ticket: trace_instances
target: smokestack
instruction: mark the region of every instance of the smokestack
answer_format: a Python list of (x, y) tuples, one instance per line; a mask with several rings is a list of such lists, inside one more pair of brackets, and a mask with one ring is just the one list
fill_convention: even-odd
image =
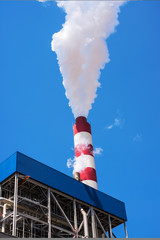
[(81, 116), (76, 118), (76, 122), (73, 127), (74, 137), (75, 152), (75, 156), (77, 159), (78, 160), (82, 157), (85, 162), (85, 168), (81, 170), (80, 171), (80, 181), (85, 184), (90, 186), (98, 190), (96, 173), (94, 156), (93, 149), (92, 141), (91, 128), (90, 124), (87, 121), (86, 117)]

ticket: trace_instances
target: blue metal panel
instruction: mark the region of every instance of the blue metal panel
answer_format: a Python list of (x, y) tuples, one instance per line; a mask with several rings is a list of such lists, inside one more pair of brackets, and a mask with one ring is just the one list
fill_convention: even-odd
[[(126, 214), (125, 207), (124, 203), (103, 193), (88, 186), (84, 184), (79, 182), (72, 178), (59, 172), (54, 169), (43, 164), (20, 153), (18, 151), (17, 153), (17, 162), (16, 171), (22, 174), (31, 176), (31, 178), (36, 180), (55, 189), (75, 198), (87, 203), (93, 206), (111, 214), (120, 218), (126, 221), (127, 219)], [(7, 171), (3, 178), (8, 176), (5, 176), (11, 174), (12, 174), (15, 169), (16, 168), (12, 168), (12, 171)], [(8, 160), (7, 161), (11, 162), (14, 160)], [(15, 159), (14, 162), (16, 162)], [(1, 169), (1, 164), (0, 167)]]
[(1, 182), (6, 179), (6, 178), (12, 174), (16, 171), (16, 165), (17, 157), (17, 153), (14, 153), (13, 155), (6, 160), (2, 162), (1, 161), (0, 168), (0, 182)]

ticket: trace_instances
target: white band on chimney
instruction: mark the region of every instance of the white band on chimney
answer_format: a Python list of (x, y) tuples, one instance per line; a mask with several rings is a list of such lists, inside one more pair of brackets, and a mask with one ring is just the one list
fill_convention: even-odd
[(82, 155), (78, 157), (77, 156), (77, 161), (82, 162), (84, 162), (84, 166), (87, 167), (94, 168), (95, 170), (95, 161), (93, 156), (89, 155)]
[(98, 189), (98, 187), (97, 182), (90, 180), (84, 180), (83, 183), (93, 188)]
[(81, 144), (87, 144), (85, 145), (91, 144), (92, 146), (92, 137), (90, 133), (86, 132), (81, 132), (77, 133), (74, 137), (74, 144), (76, 148), (76, 145)]

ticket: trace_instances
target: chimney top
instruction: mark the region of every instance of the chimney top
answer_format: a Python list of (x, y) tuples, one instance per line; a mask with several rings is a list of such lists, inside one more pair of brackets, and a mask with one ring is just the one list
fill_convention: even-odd
[(87, 118), (83, 116), (80, 116), (76, 118), (76, 124), (87, 122)]

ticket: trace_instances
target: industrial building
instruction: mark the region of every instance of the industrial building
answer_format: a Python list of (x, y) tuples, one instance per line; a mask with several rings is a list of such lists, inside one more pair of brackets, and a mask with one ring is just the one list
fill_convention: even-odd
[(0, 164), (0, 232), (21, 238), (97, 238), (120, 237), (122, 236), (115, 236), (114, 230), (118, 225), (123, 225), (126, 238), (127, 238), (126, 220), (127, 221), (125, 206), (124, 203), (89, 186), (57, 171), (56, 170), (18, 152), (17, 152)]

